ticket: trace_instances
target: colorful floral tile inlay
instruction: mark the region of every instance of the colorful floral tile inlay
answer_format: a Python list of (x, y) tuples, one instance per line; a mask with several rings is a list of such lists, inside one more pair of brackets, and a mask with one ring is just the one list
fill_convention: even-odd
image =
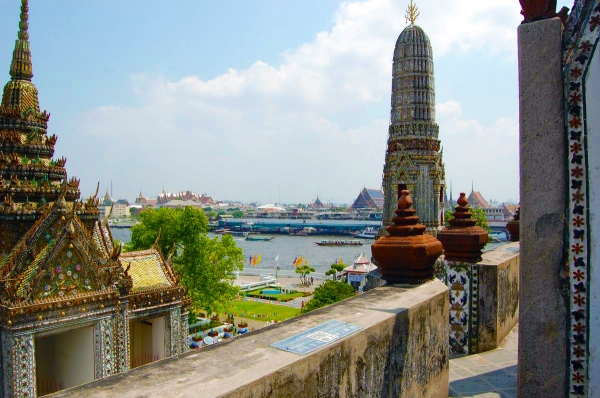
[(468, 263), (447, 261), (445, 265), (446, 279), (446, 283), (450, 290), (450, 350), (452, 354), (469, 354), (476, 351), (478, 340), (478, 296), (479, 284), (478, 265)]
[(93, 282), (90, 278), (89, 274), (85, 268), (81, 258), (77, 253), (75, 249), (69, 248), (61, 253), (53, 262), (49, 270), (52, 276), (47, 281), (42, 290), (38, 295), (41, 298), (52, 296), (56, 296), (63, 297), (89, 291), (94, 290)]
[(597, 46), (600, 32), (600, 0), (589, 2), (590, 11), (581, 27), (580, 35), (572, 49), (564, 69), (566, 114), (566, 129), (569, 142), (568, 162), (570, 183), (569, 192), (569, 243), (570, 309), (570, 352), (569, 356), (570, 378), (570, 393), (572, 397), (585, 396), (587, 392), (589, 349), (589, 331), (588, 327), (589, 319), (588, 307), (589, 303), (589, 223), (588, 216), (589, 194), (588, 189), (587, 138), (585, 88), (587, 72), (594, 50)]

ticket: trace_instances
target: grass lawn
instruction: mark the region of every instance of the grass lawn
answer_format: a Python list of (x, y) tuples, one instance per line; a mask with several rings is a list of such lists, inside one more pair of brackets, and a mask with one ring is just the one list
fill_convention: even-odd
[[(264, 322), (274, 320), (282, 321), (293, 317), (300, 312), (300, 308), (295, 308), (284, 306), (248, 301), (239, 300), (232, 303), (231, 307), (227, 312), (233, 314), (237, 324), (239, 317), (251, 319)], [(221, 316), (226, 316), (226, 314), (221, 314)], [(262, 317), (258, 317), (259, 313)]]
[(255, 296), (274, 297), (280, 300), (284, 300), (288, 301), (298, 297), (303, 297), (304, 293), (300, 292), (287, 294), (262, 294), (259, 292), (263, 289), (253, 290), (247, 293)]

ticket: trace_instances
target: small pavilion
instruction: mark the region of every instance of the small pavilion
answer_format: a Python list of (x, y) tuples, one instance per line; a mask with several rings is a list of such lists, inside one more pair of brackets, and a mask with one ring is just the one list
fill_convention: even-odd
[(365, 255), (364, 253), (361, 253), (358, 258), (354, 261), (353, 265), (346, 267), (342, 272), (342, 276), (345, 277), (346, 281), (356, 289), (366, 284), (366, 278), (369, 273), (377, 268)]
[(0, 354), (1, 374), (0, 397), (32, 397), (44, 395), (125, 371), (131, 368), (187, 351), (187, 307), (190, 303), (173, 269), (170, 259), (163, 259), (156, 246), (146, 251), (121, 254), (121, 246), (114, 246), (107, 219), (100, 220), (98, 192), (86, 200), (80, 200), (79, 179), (67, 177), (64, 157), (53, 159), (56, 136), (47, 134), (49, 113), (40, 111), (37, 88), (32, 82), (33, 72), (28, 30), (28, 0), (22, 0), (19, 29), (10, 69), (11, 80), (4, 87), (0, 109), (0, 332), (2, 347)]

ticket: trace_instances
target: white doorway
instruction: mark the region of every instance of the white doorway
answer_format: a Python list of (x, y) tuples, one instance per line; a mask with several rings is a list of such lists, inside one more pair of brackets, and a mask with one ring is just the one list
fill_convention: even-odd
[(36, 381), (37, 396), (43, 396), (67, 388), (87, 383), (94, 380), (94, 340), (93, 327), (86, 327), (48, 336), (36, 337), (35, 341)]
[(162, 316), (160, 317), (131, 322), (130, 327), (130, 368), (134, 368), (165, 358), (165, 318)]

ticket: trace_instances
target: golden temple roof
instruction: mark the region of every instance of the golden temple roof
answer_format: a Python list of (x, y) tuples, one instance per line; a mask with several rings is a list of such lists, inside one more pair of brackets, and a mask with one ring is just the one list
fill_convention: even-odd
[(36, 113), (40, 112), (37, 88), (31, 82), (33, 75), (28, 29), (28, 0), (22, 0), (19, 28), (18, 37), (16, 41), (10, 68), (10, 73), (11, 79), (4, 87), (2, 98), (2, 107), (11, 108), (17, 108), (22, 112), (32, 110)]
[(159, 252), (155, 248), (143, 251), (124, 253), (120, 256), (121, 263), (124, 269), (130, 267), (128, 273), (132, 278), (133, 282), (132, 292), (161, 287), (170, 287), (175, 284), (169, 276), (169, 267)]

